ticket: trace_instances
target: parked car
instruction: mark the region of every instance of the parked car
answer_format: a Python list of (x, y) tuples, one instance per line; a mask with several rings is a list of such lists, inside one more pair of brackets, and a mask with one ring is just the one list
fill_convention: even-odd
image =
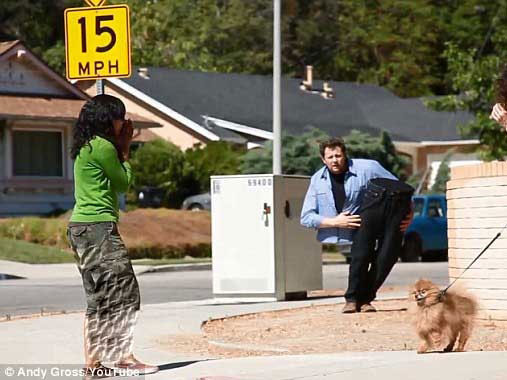
[(139, 207), (150, 207), (154, 208), (161, 207), (165, 192), (164, 189), (159, 188), (150, 186), (144, 186), (139, 189), (137, 196), (138, 202)]
[(441, 194), (429, 194), (427, 195), (417, 195), (412, 198), (414, 213), (414, 217), (405, 234), (402, 253), (401, 257), (402, 261), (422, 261), (445, 260), (447, 259), (448, 242), (447, 237), (447, 208), (445, 195)]
[(187, 210), (195, 211), (206, 210), (211, 210), (211, 197), (209, 192), (204, 193), (187, 197), (183, 202), (181, 208)]
[[(407, 229), (404, 238), (401, 256), (401, 260), (405, 262), (443, 260), (447, 260), (447, 251), (448, 247), (447, 234), (447, 208), (445, 195), (441, 194), (433, 194), (429, 195), (417, 195), (412, 197), (414, 213), (414, 219)], [(344, 244), (340, 247), (340, 251), (344, 255), (348, 263), (350, 263), (350, 244)]]

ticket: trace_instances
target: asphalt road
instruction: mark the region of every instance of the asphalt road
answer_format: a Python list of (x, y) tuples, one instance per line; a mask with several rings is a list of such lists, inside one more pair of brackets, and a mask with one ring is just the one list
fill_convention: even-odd
[[(82, 286), (79, 278), (70, 278), (60, 279), (56, 278), (51, 280), (36, 280), (24, 279), (0, 281), (0, 315), (16, 315), (40, 313), (42, 309), (49, 311), (75, 311), (84, 309), (85, 301)], [(181, 301), (204, 300), (212, 297), (212, 271), (189, 271), (187, 272), (169, 272), (144, 274), (139, 276), (142, 304), (153, 304)], [(438, 262), (436, 263), (398, 263), (386, 281), (385, 286), (408, 286), (420, 277), (429, 278), (441, 285), (448, 284), (447, 262)], [(328, 265), (323, 267), (324, 281), (324, 290), (345, 289), (347, 284), (348, 264)]]

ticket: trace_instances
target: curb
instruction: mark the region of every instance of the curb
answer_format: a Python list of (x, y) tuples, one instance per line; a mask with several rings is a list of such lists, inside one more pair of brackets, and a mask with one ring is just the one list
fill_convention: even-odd
[[(194, 264), (171, 264), (165, 265), (153, 266), (148, 269), (139, 272), (136, 274), (140, 275), (148, 273), (176, 272), (179, 271), (189, 271), (212, 270), (212, 263), (196, 263)], [(341, 265), (346, 263), (342, 261), (326, 261), (322, 263), (323, 266), (332, 265)]]
[(180, 271), (191, 271), (208, 270), (212, 270), (212, 263), (196, 263), (194, 264), (171, 264), (167, 265), (153, 266), (143, 271), (138, 272), (137, 274), (140, 275), (148, 273), (175, 272)]

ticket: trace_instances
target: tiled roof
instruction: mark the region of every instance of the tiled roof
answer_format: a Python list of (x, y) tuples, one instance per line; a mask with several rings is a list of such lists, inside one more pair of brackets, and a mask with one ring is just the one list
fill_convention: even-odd
[[(387, 130), (395, 141), (450, 141), (463, 139), (457, 131), (457, 126), (472, 120), (474, 116), (466, 112), (438, 112), (425, 107), (421, 98), (402, 99), (385, 88), (376, 85), (345, 82), (329, 82), (330, 86), (334, 89), (337, 97), (333, 100), (324, 100), (319, 96), (313, 96), (302, 92), (299, 88), (300, 79), (282, 77), (282, 125), (285, 132), (296, 135), (301, 133), (309, 126), (315, 126), (333, 136), (345, 136), (353, 129), (376, 135), (382, 130)], [(147, 75), (141, 76), (136, 69), (130, 78), (122, 79), (124, 82), (180, 114), (200, 125), (205, 125), (203, 116), (209, 116), (265, 131), (272, 132), (272, 76), (216, 73), (176, 70), (165, 68), (148, 67)], [(322, 88), (322, 82), (315, 80), (314, 88)], [(220, 132), (217, 128), (210, 130), (214, 133)]]
[[(0, 95), (0, 118), (23, 119), (44, 119), (67, 120), (76, 120), (82, 107), (85, 102), (84, 100), (35, 97), (12, 96)], [(146, 128), (159, 127), (159, 124), (137, 114), (127, 113), (127, 117), (132, 119), (138, 126)]]
[(2, 54), (18, 43), (19, 43), (19, 40), (13, 40), (15, 41), (0, 42), (0, 55)]

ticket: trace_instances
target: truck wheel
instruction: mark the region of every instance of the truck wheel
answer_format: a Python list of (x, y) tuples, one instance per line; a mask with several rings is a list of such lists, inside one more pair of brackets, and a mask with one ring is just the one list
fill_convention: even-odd
[(419, 261), (422, 255), (422, 243), (421, 239), (418, 234), (412, 233), (405, 236), (405, 237), (402, 249), (401, 260), (403, 262), (415, 262)]

